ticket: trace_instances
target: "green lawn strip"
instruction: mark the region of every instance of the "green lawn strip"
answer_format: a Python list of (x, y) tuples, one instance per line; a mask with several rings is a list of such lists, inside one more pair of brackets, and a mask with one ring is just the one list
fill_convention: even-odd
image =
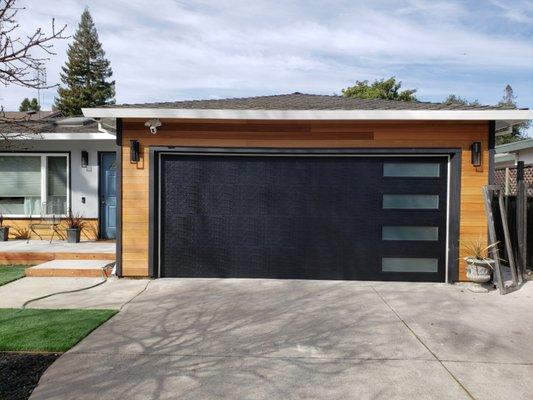
[(13, 281), (21, 278), (25, 276), (25, 269), (30, 266), (10, 265), (6, 266), (2, 265), (0, 268), (0, 286)]
[(118, 310), (88, 310), (74, 309), (70, 310), (64, 309), (57, 310), (39, 309), (19, 309), (5, 308), (0, 310), (0, 351), (66, 352), (96, 328), (116, 314)]

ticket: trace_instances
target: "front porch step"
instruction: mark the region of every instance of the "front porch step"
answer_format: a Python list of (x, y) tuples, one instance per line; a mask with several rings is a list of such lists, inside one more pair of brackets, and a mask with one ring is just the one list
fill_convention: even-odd
[(26, 269), (25, 272), (26, 276), (31, 277), (102, 277), (102, 275), (108, 276), (111, 274), (113, 267), (113, 261), (107, 260), (59, 260), (55, 260), (46, 262)]
[(47, 261), (58, 260), (108, 260), (108, 263), (114, 261), (116, 257), (115, 253), (87, 252), (40, 252), (0, 252), (0, 265), (33, 265), (43, 263)]

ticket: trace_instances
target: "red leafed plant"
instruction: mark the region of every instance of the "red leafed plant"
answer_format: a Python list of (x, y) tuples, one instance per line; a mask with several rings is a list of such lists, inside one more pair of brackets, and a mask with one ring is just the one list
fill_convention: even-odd
[(78, 229), (81, 231), (83, 230), (85, 226), (85, 222), (82, 215), (78, 213), (74, 214), (73, 214), (71, 210), (69, 210), (66, 220), (67, 228), (70, 229)]

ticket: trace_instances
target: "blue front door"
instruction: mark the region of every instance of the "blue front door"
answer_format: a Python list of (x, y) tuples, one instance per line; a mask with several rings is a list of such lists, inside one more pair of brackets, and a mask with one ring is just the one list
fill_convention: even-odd
[(102, 152), (100, 155), (100, 227), (101, 237), (104, 239), (114, 239), (116, 236), (117, 214), (116, 173), (116, 152)]

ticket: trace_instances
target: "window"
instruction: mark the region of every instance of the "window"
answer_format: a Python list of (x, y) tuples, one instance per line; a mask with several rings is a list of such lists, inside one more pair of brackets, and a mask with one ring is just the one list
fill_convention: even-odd
[(45, 213), (66, 214), (68, 199), (68, 156), (64, 154), (0, 154), (0, 213), (9, 216), (36, 216), (41, 214), (42, 205), (46, 205)]
[(382, 258), (382, 272), (419, 272), (434, 273), (438, 272), (438, 259), (430, 258)]
[(382, 231), (382, 240), (391, 241), (438, 241), (438, 227), (424, 226), (383, 226)]
[(387, 194), (383, 196), (383, 209), (432, 209), (437, 210), (439, 207), (439, 195), (428, 195), (406, 194), (408, 195), (400, 194)]
[(440, 177), (440, 163), (384, 163), (383, 172), (383, 177)]
[(67, 162), (66, 157), (49, 156), (47, 159), (47, 212), (55, 214), (66, 214), (67, 194)]

